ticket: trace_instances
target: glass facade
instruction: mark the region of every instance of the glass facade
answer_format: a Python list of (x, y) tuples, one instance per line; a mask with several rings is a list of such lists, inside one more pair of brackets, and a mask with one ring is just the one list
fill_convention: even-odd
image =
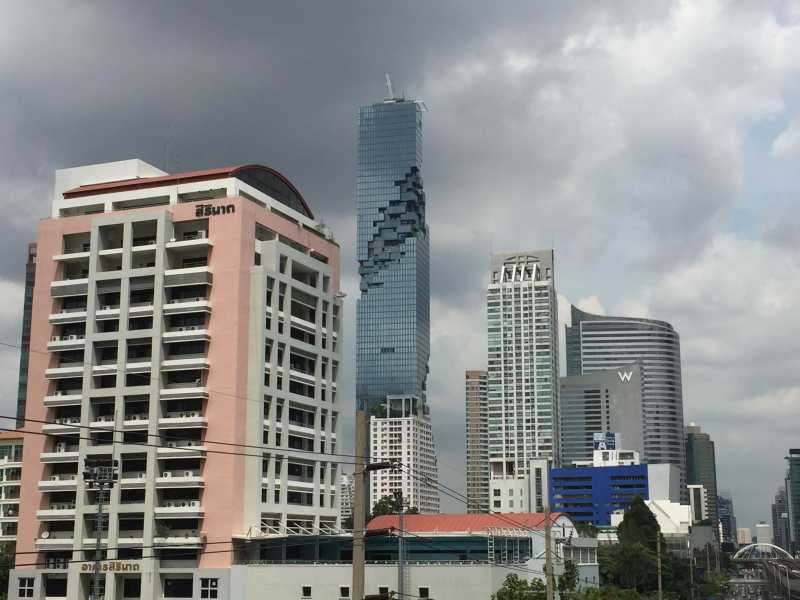
[(379, 409), (388, 395), (417, 396), (424, 402), (430, 350), (429, 236), (425, 211), (425, 196), (421, 177), (422, 155), (422, 109), (416, 101), (393, 100), (361, 107), (359, 117), (357, 203), (357, 255), (360, 278), (360, 298), (357, 303), (357, 384), (356, 391), (358, 407), (373, 413)]
[(648, 463), (670, 463), (679, 465), (685, 483), (685, 455), (680, 348), (679, 335), (668, 322), (649, 319), (603, 316), (586, 313), (573, 306), (571, 312), (572, 325), (566, 328), (567, 375), (577, 375), (637, 364), (641, 369), (644, 461)]

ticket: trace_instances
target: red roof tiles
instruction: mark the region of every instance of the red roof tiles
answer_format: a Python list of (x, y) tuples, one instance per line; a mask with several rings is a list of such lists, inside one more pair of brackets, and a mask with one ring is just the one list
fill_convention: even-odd
[[(404, 529), (409, 532), (416, 533), (435, 533), (484, 532), (491, 528), (544, 529), (544, 513), (499, 513), (489, 514), (477, 513), (475, 514), (432, 514), (404, 515)], [(399, 515), (386, 515), (374, 518), (367, 525), (367, 532), (391, 529), (399, 529)], [(551, 513), (551, 520), (556, 521), (562, 513)]]

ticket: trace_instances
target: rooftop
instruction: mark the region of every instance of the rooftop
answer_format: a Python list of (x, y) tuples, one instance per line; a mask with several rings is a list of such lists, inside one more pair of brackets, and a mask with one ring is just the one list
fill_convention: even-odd
[[(545, 515), (541, 513), (476, 513), (472, 514), (426, 514), (404, 515), (404, 531), (412, 533), (485, 533), (490, 529), (544, 529)], [(399, 515), (384, 515), (373, 519), (367, 524), (366, 532), (373, 532), (394, 529), (399, 529)], [(563, 514), (554, 512), (550, 514), (553, 522), (559, 519)]]
[(83, 185), (63, 191), (63, 198), (69, 199), (116, 192), (165, 186), (220, 179), (236, 178), (256, 188), (282, 203), (312, 219), (314, 214), (300, 192), (283, 174), (269, 167), (255, 164), (249, 164), (165, 175), (142, 177)]

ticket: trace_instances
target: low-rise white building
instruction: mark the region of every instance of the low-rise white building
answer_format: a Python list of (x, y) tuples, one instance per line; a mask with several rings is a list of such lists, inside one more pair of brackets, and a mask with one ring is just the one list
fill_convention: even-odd
[[(398, 515), (380, 516), (368, 523), (366, 541), (365, 594), (395, 593), (399, 597), (435, 598), (439, 600), (486, 600), (502, 586), (507, 575), (515, 574), (524, 579), (542, 579), (544, 568), (544, 515), (532, 513), (484, 514), (404, 515), (403, 531), (399, 529)], [(271, 597), (283, 599), (323, 599), (346, 600), (351, 598), (352, 564), (351, 560), (352, 538), (348, 535), (307, 538), (277, 538), (249, 544), (250, 557), (231, 569), (230, 598), (256, 597), (269, 589)], [(597, 539), (579, 537), (569, 516), (553, 513), (551, 530), (555, 577), (562, 573), (565, 559), (573, 561), (578, 568), (580, 586), (598, 586)], [(403, 537), (403, 569), (398, 566), (400, 533)]]
[(23, 440), (22, 435), (13, 431), (0, 432), (0, 542), (16, 541), (19, 506), (22, 458)]

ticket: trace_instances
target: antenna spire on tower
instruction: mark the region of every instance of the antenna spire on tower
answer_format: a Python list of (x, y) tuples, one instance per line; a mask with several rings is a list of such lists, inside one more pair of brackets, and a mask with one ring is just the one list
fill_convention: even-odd
[(386, 100), (390, 100), (394, 99), (394, 94), (390, 77), (388, 73), (386, 73), (385, 76), (385, 80), (387, 88), (387, 92), (388, 94)]

